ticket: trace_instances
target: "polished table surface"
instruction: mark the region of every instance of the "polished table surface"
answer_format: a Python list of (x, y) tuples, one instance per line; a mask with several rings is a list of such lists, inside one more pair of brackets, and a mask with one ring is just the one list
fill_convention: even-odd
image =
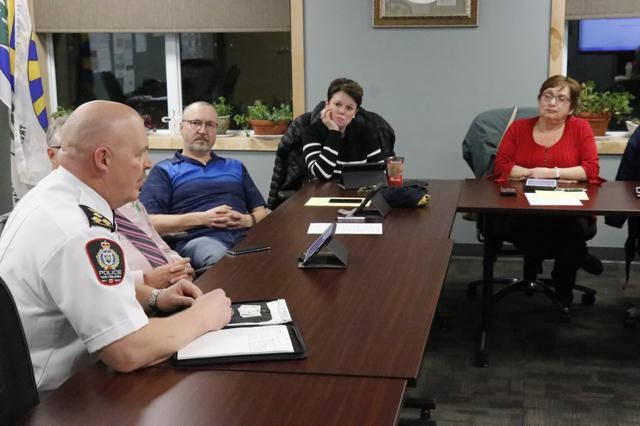
[(311, 196), (355, 196), (354, 191), (343, 191), (334, 184), (309, 185), (277, 209), (248, 234), (242, 245), (270, 244), (270, 251), (225, 258), (196, 282), (206, 291), (221, 286), (234, 301), (282, 297), (286, 299), (295, 321), (308, 347), (308, 356), (305, 360), (233, 364), (213, 367), (174, 367), (169, 363), (127, 374), (117, 374), (97, 365), (75, 375), (32, 411), (28, 424), (130, 424), (319, 425), (390, 425), (395, 423), (402, 401), (407, 378), (416, 378), (453, 245), (449, 236), (462, 183), (458, 181), (431, 181), (429, 188), (431, 203), (426, 208), (394, 209), (384, 220), (384, 235), (364, 236), (337, 235), (350, 252), (349, 267), (344, 270), (301, 270), (296, 267), (298, 256), (317, 236), (307, 235), (308, 223), (335, 220), (337, 208), (309, 208), (301, 206)]
[[(463, 185), (458, 205), (458, 211), (481, 213), (485, 215), (502, 214), (531, 214), (542, 215), (546, 214), (563, 215), (622, 215), (626, 216), (640, 215), (640, 200), (635, 195), (635, 189), (640, 182), (625, 182), (617, 181), (605, 182), (600, 185), (579, 184), (574, 186), (586, 187), (589, 200), (582, 201), (583, 206), (531, 206), (525, 196), (523, 190), (523, 182), (511, 182), (507, 185), (517, 188), (517, 196), (501, 196), (499, 190), (499, 184), (491, 181), (480, 179), (466, 179)], [(484, 222), (483, 280), (483, 289), (481, 319), (476, 352), (476, 365), (483, 367), (488, 366), (488, 340), (493, 300), (493, 260), (496, 255), (493, 242), (492, 221)]]
[(297, 257), (318, 236), (306, 234), (309, 223), (335, 221), (337, 207), (302, 207), (310, 196), (354, 196), (354, 191), (343, 191), (334, 183), (308, 185), (277, 209), (248, 234), (242, 245), (269, 244), (272, 250), (223, 259), (196, 282), (205, 291), (221, 286), (233, 301), (246, 301), (269, 298), (284, 298), (308, 348), (308, 357), (302, 360), (227, 364), (212, 366), (217, 369), (412, 378), (417, 377), (434, 313), (446, 274), (453, 244), (449, 237), (461, 185), (460, 181), (432, 181), (428, 188), (433, 201), (425, 208), (395, 209), (384, 219), (383, 235), (339, 235), (335, 236), (350, 252), (348, 268), (340, 270), (305, 270), (297, 268)]
[(100, 364), (74, 376), (42, 402), (31, 412), (25, 423), (31, 425), (223, 425), (227, 426), (316, 425), (393, 425), (401, 406), (406, 381), (399, 379), (239, 372), (203, 370), (190, 371), (158, 368), (150, 368), (127, 374), (112, 373)]
[(605, 182), (600, 185), (587, 185), (587, 192), (589, 199), (582, 202), (584, 206), (530, 206), (524, 194), (522, 182), (513, 182), (508, 185), (515, 186), (518, 192), (516, 196), (501, 196), (499, 192), (499, 184), (491, 181), (479, 179), (466, 179), (463, 185), (458, 204), (458, 211), (469, 212), (495, 213), (500, 212), (542, 214), (568, 214), (573, 215), (580, 214), (603, 215), (615, 214), (628, 215), (640, 215), (640, 199), (635, 197), (635, 188), (640, 182), (631, 182), (613, 181)]

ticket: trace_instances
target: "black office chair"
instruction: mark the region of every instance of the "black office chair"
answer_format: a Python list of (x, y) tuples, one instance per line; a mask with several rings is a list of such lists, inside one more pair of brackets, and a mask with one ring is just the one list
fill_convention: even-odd
[(0, 277), (0, 420), (1, 424), (14, 424), (31, 409), (39, 403), (39, 398), (34, 376), (33, 369), (27, 343), (20, 318), (13, 298), (4, 280)]
[[(311, 180), (302, 152), (302, 132), (311, 122), (319, 118), (320, 113), (324, 106), (324, 102), (320, 102), (311, 112), (304, 113), (294, 119), (281, 139), (277, 149), (269, 194), (267, 203), (270, 209), (274, 209), (301, 188), (306, 181)], [(384, 157), (394, 156), (395, 134), (393, 129), (386, 120), (376, 113), (360, 108), (355, 120), (361, 120), (372, 129), (373, 136), (381, 148)]]
[[(472, 122), (463, 142), (463, 157), (474, 173), (477, 178), (485, 178), (492, 173), (495, 155), (504, 134), (509, 125), (517, 119), (535, 116), (538, 112), (536, 108), (522, 108), (514, 107), (486, 111), (477, 115)], [(523, 277), (504, 277), (494, 278), (493, 283), (505, 286), (494, 294), (494, 303), (514, 292), (523, 291), (530, 296), (537, 292), (541, 293), (559, 307), (564, 320), (569, 320), (569, 310), (555, 291), (552, 280), (538, 278), (538, 274), (542, 271), (542, 259), (534, 259), (503, 240), (497, 239), (492, 250), (497, 256), (491, 261), (495, 262), (498, 256), (517, 256), (523, 258)], [(595, 301), (596, 290), (577, 284), (573, 288), (582, 292), (581, 300), (583, 305), (592, 305)], [(484, 218), (481, 214), (471, 218), (476, 220), (477, 236), (479, 241), (483, 242), (484, 234)], [(477, 295), (477, 288), (483, 285), (483, 280), (478, 280), (468, 283), (467, 294), (470, 299), (475, 299)], [(595, 225), (588, 232), (587, 239), (592, 239), (596, 231)], [(589, 259), (599, 263), (592, 255)]]
[[(539, 258), (535, 258), (528, 254), (519, 250), (512, 246), (504, 247), (506, 240), (499, 238), (493, 251), (499, 256), (521, 256), (523, 259), (523, 274), (522, 279), (497, 279), (493, 282), (506, 285), (493, 295), (493, 302), (495, 303), (512, 293), (522, 291), (530, 297), (535, 293), (542, 293), (553, 303), (557, 305), (563, 315), (563, 319), (568, 320), (570, 311), (556, 291), (553, 280), (545, 278), (539, 278), (538, 276), (542, 271), (542, 263), (544, 259), (550, 259), (554, 257), (550, 254), (544, 254)], [(573, 290), (581, 292), (581, 303), (586, 306), (595, 304), (595, 298), (596, 290), (579, 284), (574, 284)], [(470, 298), (474, 298), (477, 291), (477, 287), (484, 283), (481, 281), (475, 281), (468, 284), (468, 294)], [(591, 240), (595, 235), (597, 230), (595, 222), (588, 225), (585, 234), (586, 240)]]

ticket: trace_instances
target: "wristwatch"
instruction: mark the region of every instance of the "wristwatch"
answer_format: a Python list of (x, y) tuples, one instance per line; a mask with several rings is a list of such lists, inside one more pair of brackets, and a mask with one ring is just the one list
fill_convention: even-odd
[(154, 312), (158, 310), (157, 305), (157, 301), (159, 294), (165, 289), (154, 289), (152, 291), (148, 301), (148, 305), (151, 312)]

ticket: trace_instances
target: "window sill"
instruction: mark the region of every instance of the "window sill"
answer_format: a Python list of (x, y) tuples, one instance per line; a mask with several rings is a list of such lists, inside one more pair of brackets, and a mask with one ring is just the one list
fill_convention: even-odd
[[(596, 137), (596, 144), (599, 155), (619, 155), (623, 154), (630, 136), (631, 135), (625, 133), (624, 135), (619, 135), (617, 134), (604, 136), (600, 137)], [(615, 133), (621, 133), (620, 131)]]
[[(240, 136), (234, 136), (230, 137), (218, 137), (214, 145), (214, 151), (252, 151), (275, 152), (280, 141), (280, 137), (268, 138), (264, 139), (260, 138)], [(178, 135), (154, 135), (148, 136), (149, 144), (149, 148), (153, 150), (175, 150), (182, 149), (183, 145), (182, 137)]]

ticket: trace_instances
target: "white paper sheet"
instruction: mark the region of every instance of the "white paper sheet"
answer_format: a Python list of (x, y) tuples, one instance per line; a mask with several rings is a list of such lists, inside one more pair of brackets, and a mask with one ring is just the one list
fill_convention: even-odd
[(533, 193), (524, 193), (530, 205), (535, 206), (582, 206), (582, 203), (579, 197), (578, 193), (573, 193), (569, 192), (565, 193), (561, 193), (552, 191), (540, 191)]
[[(230, 324), (226, 325), (228, 327), (244, 326), (255, 325), (265, 326), (267, 325), (284, 324), (292, 321), (292, 319), (287, 305), (285, 299), (278, 299), (267, 303), (267, 306), (271, 314), (272, 319), (268, 321), (258, 322), (245, 322)], [(244, 306), (257, 306), (258, 311), (259, 313), (260, 305), (254, 305), (249, 304), (240, 306), (239, 311)]]
[(206, 333), (195, 340), (178, 352), (177, 356), (178, 360), (256, 354), (287, 353), (295, 352), (286, 325), (272, 325), (272, 326), (250, 327), (245, 327), (220, 330)]
[(586, 191), (568, 191), (560, 189), (556, 189), (555, 191), (535, 191), (538, 192), (548, 192), (547, 197), (553, 198), (564, 199), (575, 199), (583, 201), (589, 199), (588, 195)]
[[(383, 230), (382, 223), (337, 223), (335, 234), (352, 235), (383, 235)], [(308, 234), (321, 234), (327, 227), (330, 223), (310, 223), (308, 230)]]

